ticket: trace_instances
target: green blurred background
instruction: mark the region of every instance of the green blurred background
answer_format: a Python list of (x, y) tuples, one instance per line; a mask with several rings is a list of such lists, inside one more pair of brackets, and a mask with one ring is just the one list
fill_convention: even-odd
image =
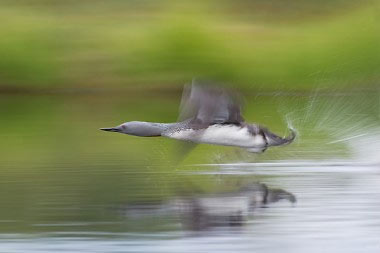
[[(378, 83), (380, 64), (379, 1), (329, 0), (312, 1), (304, 0), (208, 0), (204, 1), (112, 0), (0, 0), (0, 168), (0, 233), (14, 233), (36, 231), (63, 231), (83, 228), (66, 226), (42, 226), (64, 222), (125, 220), (115, 214), (114, 207), (132, 202), (169, 199), (177, 195), (180, 187), (210, 191), (214, 188), (225, 188), (224, 178), (183, 174), (211, 168), (187, 165), (204, 163), (243, 162), (345, 158), (351, 157), (353, 151), (344, 143), (331, 141), (360, 133), (368, 127), (379, 126), (379, 108)], [(286, 119), (290, 119), (299, 132), (296, 142), (289, 146), (270, 149), (261, 155), (241, 154), (235, 148), (207, 145), (200, 145), (185, 157), (176, 157), (177, 141), (163, 138), (142, 138), (99, 131), (99, 127), (109, 127), (131, 120), (170, 122), (176, 121), (183, 83), (189, 82), (194, 77), (211, 79), (233, 85), (244, 92), (246, 103), (244, 114), (247, 121), (263, 124), (279, 135), (286, 133)], [(121, 224), (87, 229), (128, 230), (129, 225)], [(265, 183), (271, 184), (270, 178), (266, 177)], [(250, 180), (260, 179), (243, 176)]]
[(57, 0), (1, 0), (0, 5), (0, 87), (1, 91), (74, 88), (99, 89), (113, 89), (157, 87), (180, 87), (195, 76), (230, 82), (238, 86), (251, 89), (282, 90), (307, 90), (316, 87), (320, 88), (356, 86), (375, 87), (379, 76), (380, 60), (379, 1), (334, 0), (326, 1), (290, 0), (208, 0), (204, 1), (104, 0), (61, 1)]

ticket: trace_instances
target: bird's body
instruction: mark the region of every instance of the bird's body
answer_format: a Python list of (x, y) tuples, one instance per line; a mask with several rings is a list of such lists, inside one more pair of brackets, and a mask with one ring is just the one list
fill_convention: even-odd
[(232, 124), (214, 124), (202, 129), (182, 128), (183, 129), (171, 130), (170, 128), (162, 133), (162, 137), (163, 136), (174, 139), (193, 142), (198, 143), (204, 143), (218, 145), (231, 146), (235, 146), (245, 148), (250, 148), (265, 147), (266, 143), (265, 138), (261, 135), (254, 134), (250, 132), (248, 126), (243, 126)]
[(148, 137), (161, 136), (184, 141), (189, 141), (195, 143), (202, 143), (227, 146), (234, 146), (246, 149), (251, 152), (264, 152), (268, 146), (278, 146), (291, 143), (295, 137), (295, 132), (290, 129), (292, 135), (282, 138), (272, 133), (267, 129), (256, 124), (252, 123), (246, 123), (240, 113), (241, 109), (241, 105), (238, 100), (236, 94), (228, 90), (213, 86), (202, 86), (194, 83), (190, 86), (185, 86), (181, 102), (179, 121), (174, 123), (159, 123), (135, 121), (125, 123), (113, 128), (103, 128), (100, 130), (116, 132), (143, 137)]

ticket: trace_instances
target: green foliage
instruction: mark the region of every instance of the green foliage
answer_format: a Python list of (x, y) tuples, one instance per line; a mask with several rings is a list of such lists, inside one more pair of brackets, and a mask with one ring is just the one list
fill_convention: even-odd
[[(0, 87), (16, 86), (23, 87), (115, 87), (181, 85), (195, 76), (225, 81), (242, 87), (258, 89), (300, 89), (342, 87), (358, 85), (370, 86), (377, 82), (379, 76), (380, 54), (378, 47), (380, 40), (376, 18), (376, 2), (347, 3), (344, 9), (342, 1), (333, 1), (330, 6), (326, 3), (322, 5), (309, 4), (299, 1), (298, 12), (320, 9), (320, 15), (292, 17), (289, 13), (292, 8), (279, 9), (275, 0), (265, 4), (261, 1), (240, 1), (235, 7), (227, 0), (218, 5), (213, 1), (188, 3), (181, 1), (175, 3), (164, 1), (157, 2), (113, 1), (105, 3), (101, 1), (65, 2), (34, 1), (29, 5), (24, 1), (17, 4), (5, 1), (1, 9), (0, 72)], [(235, 9), (252, 10), (248, 16), (246, 10), (239, 15), (235, 13)], [(261, 15), (264, 11), (273, 13), (270, 19)], [(272, 16), (279, 14), (277, 19)]]

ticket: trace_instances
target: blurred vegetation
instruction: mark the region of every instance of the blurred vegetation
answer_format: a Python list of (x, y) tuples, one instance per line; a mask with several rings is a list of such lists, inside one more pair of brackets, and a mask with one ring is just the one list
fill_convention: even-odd
[[(342, 142), (328, 143), (342, 136), (335, 135), (344, 129), (348, 137), (379, 122), (378, 96), (376, 92), (333, 97), (327, 92), (318, 93), (321, 88), (377, 88), (380, 64), (380, 39), (377, 1), (332, 0), (328, 1), (284, 0), (209, 0), (205, 1), (125, 0), (1, 0), (0, 5), (0, 169), (1, 232), (42, 231), (56, 228), (38, 227), (39, 223), (55, 223), (63, 221), (93, 221), (119, 219), (110, 208), (129, 202), (160, 200), (167, 199), (193, 185), (202, 192), (212, 190), (219, 181), (212, 176), (202, 177), (193, 174), (185, 176), (186, 172), (209, 169), (188, 164), (270, 161), (313, 159), (346, 158), (352, 156), (352, 150)], [(246, 154), (230, 147), (200, 145), (178, 163), (176, 140), (161, 138), (142, 138), (101, 132), (98, 128), (111, 126), (130, 120), (161, 122), (176, 121), (180, 96), (172, 96), (168, 89), (178, 90), (195, 76), (231, 83), (243, 89), (270, 90), (303, 90), (316, 92), (314, 97), (301, 92), (293, 93), (283, 92), (254, 94), (247, 91), (245, 117), (249, 122), (258, 122), (279, 134), (285, 134), (286, 125), (285, 118), (290, 120), (299, 131), (299, 138), (291, 146), (270, 149), (261, 155)], [(116, 92), (112, 90), (143, 88), (141, 93)], [(72, 96), (62, 96), (48, 90), (68, 90)], [(371, 122), (356, 118), (364, 112), (371, 115)], [(161, 93), (146, 91), (152, 88), (163, 89)], [(122, 229), (111, 224), (108, 231)], [(22, 94), (25, 92), (42, 92), (37, 95)], [(93, 90), (102, 92), (100, 96), (93, 96)], [(18, 95), (6, 94), (13, 91), (21, 91)]]
[(302, 89), (355, 86), (376, 87), (380, 65), (380, 43), (378, 1), (333, 0), (329, 1), (283, 0), (193, 1), (113, 0), (105, 1), (99, 0), (85, 1), (31, 0), (17, 1), (3, 0), (0, 4), (0, 89), (71, 88), (85, 88), (168, 87), (181, 86), (195, 76), (230, 82), (241, 87), (259, 89)]

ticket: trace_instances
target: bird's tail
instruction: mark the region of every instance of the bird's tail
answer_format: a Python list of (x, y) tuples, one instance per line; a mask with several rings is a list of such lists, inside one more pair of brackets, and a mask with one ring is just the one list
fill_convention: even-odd
[(293, 128), (289, 128), (290, 135), (289, 133), (289, 135), (285, 137), (281, 137), (271, 132), (267, 129), (263, 129), (266, 140), (267, 140), (268, 146), (278, 146), (287, 145), (293, 142), (296, 137), (296, 132)]

